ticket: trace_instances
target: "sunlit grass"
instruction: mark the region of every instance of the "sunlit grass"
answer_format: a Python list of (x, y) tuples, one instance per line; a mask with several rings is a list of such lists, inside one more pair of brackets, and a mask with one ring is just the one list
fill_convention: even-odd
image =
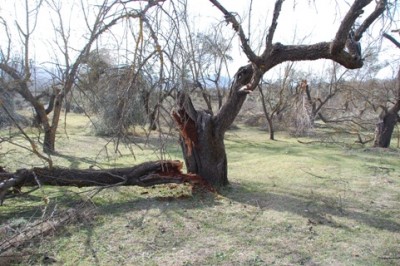
[[(188, 186), (157, 186), (153, 188), (119, 187), (102, 190), (91, 201), (97, 208), (97, 214), (94, 220), (71, 225), (55, 235), (38, 240), (29, 250), (34, 254), (47, 254), (57, 259), (58, 263), (66, 265), (304, 265), (398, 265), (400, 252), (400, 167), (398, 150), (372, 149), (352, 146), (350, 142), (338, 145), (320, 143), (302, 144), (296, 139), (282, 133), (277, 134), (277, 141), (268, 141), (266, 132), (240, 126), (239, 130), (229, 131), (226, 135), (230, 186), (222, 190), (220, 194), (192, 194)], [(158, 134), (151, 135), (151, 141), (145, 146), (145, 135), (138, 131), (135, 140), (142, 145), (119, 146), (119, 152), (115, 153), (115, 145), (110, 145), (106, 150), (107, 139), (90, 136), (84, 117), (68, 117), (68, 135), (60, 132), (58, 144), (60, 155), (52, 157), (57, 164), (66, 167), (111, 167), (128, 166), (148, 160), (155, 160), (161, 158), (160, 152), (152, 150), (159, 147)], [(46, 188), (36, 191), (28, 197), (11, 199), (5, 202), (0, 219), (3, 224), (8, 224), (22, 217), (22, 224), (51, 211), (70, 207), (78, 200), (87, 199), (95, 191), (91, 188)], [(172, 138), (165, 143), (168, 158), (181, 159), (179, 145), (176, 139)], [(26, 152), (8, 154), (2, 162), (6, 167), (14, 159), (15, 166), (27, 160)], [(24, 264), (41, 264), (41, 256), (24, 257)], [(43, 195), (51, 198), (47, 209), (43, 199)], [(307, 142), (313, 139), (302, 138)]]

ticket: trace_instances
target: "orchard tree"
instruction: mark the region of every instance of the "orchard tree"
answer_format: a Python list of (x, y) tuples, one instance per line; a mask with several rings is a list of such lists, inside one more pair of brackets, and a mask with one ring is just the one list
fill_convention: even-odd
[[(379, 121), (376, 125), (375, 134), (374, 147), (380, 147), (387, 148), (389, 147), (393, 131), (395, 126), (400, 120), (399, 114), (400, 108), (400, 67), (397, 76), (397, 81), (395, 85), (395, 93), (394, 98), (392, 101), (392, 106), (389, 108), (385, 106), (381, 105), (382, 111), (379, 117)], [(391, 41), (397, 48), (400, 48), (400, 43), (392, 36), (384, 32), (384, 37)]]
[[(74, 61), (72, 53), (77, 50), (72, 48), (70, 43), (71, 29), (65, 25), (61, 1), (51, 0), (46, 2), (54, 12), (56, 18), (53, 22), (54, 29), (57, 35), (55, 49), (61, 52), (63, 59), (56, 63), (58, 72), (55, 76), (56, 82), (61, 88), (54, 91), (53, 101), (50, 108), (45, 108), (44, 103), (33, 94), (29, 87), (31, 80), (31, 69), (30, 64), (31, 56), (31, 38), (37, 24), (37, 20), (40, 9), (44, 1), (36, 1), (32, 8), (30, 4), (31, 1), (25, 0), (25, 19), (24, 23), (16, 21), (18, 34), (20, 35), (23, 46), (23, 63), (22, 70), (15, 68), (10, 63), (12, 45), (13, 41), (9, 34), (8, 47), (0, 50), (0, 69), (11, 77), (17, 85), (16, 90), (33, 108), (44, 132), (43, 151), (47, 153), (54, 153), (55, 149), (56, 135), (64, 100), (71, 92), (81, 65), (90, 51), (94, 43), (99, 37), (121, 21), (125, 19), (140, 18), (145, 17), (146, 12), (152, 7), (157, 5), (165, 0), (149, 1), (143, 8), (139, 9), (132, 8), (129, 4), (130, 1), (104, 1), (98, 5), (93, 6), (93, 20), (89, 19), (89, 10), (81, 2), (85, 20), (83, 23), (86, 27), (88, 33), (85, 42), (79, 50)], [(3, 24), (7, 33), (11, 31), (7, 24)]]
[[(363, 60), (358, 47), (358, 43), (367, 29), (382, 15), (389, 3), (385, 0), (376, 1), (368, 0), (354, 0), (345, 14), (336, 32), (332, 34), (332, 40), (306, 45), (288, 45), (278, 42), (273, 42), (284, 0), (276, 0), (272, 20), (268, 30), (267, 36), (264, 41), (264, 47), (262, 53), (256, 54), (249, 44), (248, 38), (234, 13), (229, 11), (216, 0), (209, 0), (213, 5), (223, 13), (226, 22), (230, 24), (239, 37), (243, 51), (251, 63), (240, 68), (235, 75), (227, 100), (216, 114), (212, 115), (208, 112), (194, 109), (190, 96), (186, 93), (180, 93), (178, 101), (179, 107), (174, 114), (176, 120), (179, 126), (181, 134), (181, 146), (188, 171), (200, 175), (216, 187), (228, 185), (227, 160), (224, 143), (224, 135), (238, 114), (246, 98), (247, 94), (253, 91), (259, 84), (264, 74), (277, 65), (287, 61), (301, 61), (306, 60), (329, 59), (334, 61), (349, 69), (355, 69), (363, 67)], [(375, 5), (375, 9), (361, 20), (360, 16), (369, 5)]]
[(290, 95), (292, 90), (291, 85), (293, 83), (294, 69), (294, 62), (290, 62), (285, 65), (283, 72), (283, 76), (278, 82), (278, 84), (273, 84), (261, 82), (258, 87), (260, 94), (262, 108), (263, 112), (268, 124), (269, 136), (270, 140), (275, 140), (275, 129), (273, 119), (274, 121), (275, 116), (281, 115), (285, 110), (289, 108), (289, 101)]
[[(305, 99), (309, 107), (309, 113), (311, 125), (314, 126), (315, 120), (319, 117), (323, 122), (327, 123), (331, 122), (323, 115), (322, 110), (333, 100), (331, 99), (341, 93), (344, 89), (345, 78), (348, 71), (348, 69), (342, 70), (339, 64), (333, 62), (332, 66), (328, 70), (328, 80), (324, 82), (325, 81), (320, 80), (312, 85), (307, 84), (303, 87), (303, 91)], [(338, 103), (334, 103), (333, 105), (337, 104), (337, 108), (333, 108), (333, 113), (337, 113), (339, 111), (342, 104)], [(316, 90), (319, 93), (315, 93)], [(344, 99), (338, 100), (340, 101)]]
[(79, 74), (79, 82), (75, 85), (81, 99), (80, 102), (88, 116), (95, 115), (91, 120), (95, 130), (96, 135), (103, 136), (111, 136), (120, 138), (126, 136), (131, 126), (142, 125), (146, 119), (146, 114), (143, 104), (147, 102), (142, 99), (143, 91), (149, 91), (150, 84), (144, 75), (131, 68), (131, 66), (113, 66), (108, 63), (106, 58), (97, 51), (91, 51), (85, 65), (86, 69)]

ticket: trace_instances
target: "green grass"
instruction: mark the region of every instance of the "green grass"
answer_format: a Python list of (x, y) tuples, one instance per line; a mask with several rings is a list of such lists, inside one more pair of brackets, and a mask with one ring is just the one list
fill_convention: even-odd
[[(112, 188), (101, 191), (91, 200), (97, 206), (95, 219), (70, 225), (53, 235), (42, 238), (24, 248), (26, 253), (21, 264), (40, 264), (44, 253), (55, 258), (60, 265), (278, 265), (398, 265), (400, 260), (400, 176), (399, 151), (319, 144), (304, 145), (284, 134), (277, 134), (278, 141), (268, 141), (266, 133), (254, 129), (242, 127), (226, 134), (230, 185), (219, 194), (192, 194), (187, 186), (157, 186), (153, 188), (125, 187)], [(101, 167), (125, 166), (161, 157), (151, 149), (157, 146), (158, 135), (151, 135), (152, 143), (140, 149), (132, 145), (136, 161), (127, 147), (121, 146), (121, 154), (114, 154), (111, 144), (107, 153), (104, 148), (107, 140), (90, 136), (85, 120), (80, 117), (69, 117), (68, 136), (61, 134), (57, 145), (61, 155), (52, 157), (56, 163), (68, 167), (86, 167), (90, 165)], [(87, 189), (47, 187), (32, 193), (29, 197), (10, 199), (1, 207), (0, 222), (13, 228), (21, 228), (29, 221), (51, 211), (66, 208), (93, 192)], [(41, 163), (19, 151), (2, 157), (3, 165), (24, 163), (27, 167)], [(171, 159), (181, 158), (177, 140), (171, 139), (165, 143)], [(51, 199), (47, 209), (42, 199), (44, 195)], [(143, 143), (143, 137), (137, 136), (137, 141)]]

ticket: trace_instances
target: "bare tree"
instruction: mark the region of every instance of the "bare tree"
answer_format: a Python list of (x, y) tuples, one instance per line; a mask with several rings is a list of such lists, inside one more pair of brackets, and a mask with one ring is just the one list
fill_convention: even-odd
[(145, 123), (147, 114), (143, 105), (147, 102), (142, 99), (143, 92), (149, 90), (150, 84), (148, 78), (142, 73), (138, 73), (130, 66), (113, 66), (97, 51), (91, 51), (85, 64), (86, 70), (79, 74), (79, 82), (75, 85), (82, 97), (79, 101), (88, 115), (95, 114), (92, 120), (96, 135), (107, 136), (111, 136), (120, 138), (126, 136), (131, 126), (142, 125)]
[[(310, 85), (310, 84), (307, 80), (303, 80), (298, 88), (298, 92), (304, 102), (303, 104), (307, 105), (307, 110), (308, 120), (311, 127), (313, 127), (316, 119), (318, 116), (323, 122), (328, 123), (329, 121), (322, 113), (323, 108), (331, 101), (333, 97), (343, 91), (344, 83), (344, 79), (348, 70), (340, 71), (341, 67), (337, 63), (333, 62), (332, 67), (328, 70), (329, 74), (329, 80), (325, 82), (321, 80), (317, 81)], [(318, 94), (315, 93), (316, 90), (318, 90)]]
[[(283, 77), (279, 80), (279, 84), (263, 84), (262, 81), (258, 87), (260, 94), (262, 108), (263, 112), (268, 124), (269, 136), (270, 140), (275, 140), (275, 134), (274, 119), (276, 115), (283, 115), (283, 113), (289, 106), (289, 102), (291, 87), (290, 87), (292, 82), (294, 69), (294, 62), (289, 62), (284, 66), (284, 70)], [(263, 91), (266, 90), (266, 92)]]
[[(69, 29), (65, 28), (60, 2), (52, 1), (47, 1), (55, 12), (58, 19), (58, 25), (55, 29), (59, 36), (56, 45), (63, 55), (64, 63), (58, 65), (59, 72), (57, 84), (61, 84), (61, 89), (54, 92), (54, 102), (50, 105), (52, 108), (45, 109), (44, 105), (40, 100), (35, 97), (29, 89), (29, 84), (31, 77), (31, 72), (29, 64), (30, 60), (30, 41), (31, 35), (36, 26), (37, 17), (42, 1), (39, 2), (31, 9), (27, 0), (25, 2), (25, 11), (26, 15), (24, 28), (17, 23), (19, 33), (22, 37), (22, 41), (24, 45), (24, 64), (22, 72), (12, 66), (3, 59), (9, 57), (3, 56), (0, 65), (0, 69), (9, 75), (18, 85), (17, 92), (28, 102), (32, 105), (40, 122), (44, 131), (43, 150), (48, 153), (55, 153), (56, 134), (63, 104), (62, 104), (68, 94), (71, 93), (80, 66), (91, 49), (94, 42), (104, 33), (120, 21), (126, 19), (143, 17), (146, 12), (152, 7), (163, 1), (152, 1), (139, 10), (133, 9), (126, 6), (129, 3), (123, 3), (119, 1), (114, 1), (110, 3), (106, 1), (95, 7), (94, 21), (91, 25), (88, 18), (82, 1), (82, 10), (86, 17), (86, 23), (89, 33), (86, 42), (79, 51), (75, 60), (71, 62), (71, 54), (69, 40)], [(48, 116), (52, 111), (52, 117)]]
[(350, 69), (362, 68), (363, 64), (361, 56), (345, 49), (349, 36), (350, 31), (355, 28), (354, 35), (353, 33), (350, 42), (359, 42), (364, 33), (373, 22), (381, 16), (387, 5), (387, 1), (382, 0), (375, 3), (375, 10), (356, 26), (355, 22), (365, 10), (362, 10), (373, 2), (369, 0), (355, 0), (346, 13), (332, 41), (328, 41), (307, 45), (285, 45), (281, 43), (273, 43), (275, 33), (282, 6), (283, 0), (276, 0), (272, 20), (270, 24), (262, 53), (258, 56), (249, 45), (248, 40), (241, 25), (236, 18), (234, 13), (227, 10), (216, 0), (209, 1), (222, 12), (227, 23), (231, 24), (238, 35), (244, 52), (251, 63), (239, 69), (231, 86), (230, 93), (226, 102), (216, 114), (212, 115), (207, 112), (195, 109), (188, 94), (182, 93), (179, 98), (179, 108), (174, 114), (181, 131), (181, 143), (186, 164), (189, 172), (195, 173), (203, 177), (215, 186), (223, 186), (228, 184), (227, 161), (224, 144), (224, 134), (237, 116), (248, 93), (254, 90), (259, 84), (264, 73), (281, 63), (288, 61), (315, 60), (320, 59), (330, 59)]
[[(385, 106), (381, 105), (382, 111), (379, 117), (379, 121), (376, 125), (375, 134), (374, 147), (378, 147), (389, 148), (391, 139), (395, 125), (400, 121), (399, 113), (400, 109), (400, 67), (397, 76), (397, 82), (395, 90), (396, 92), (395, 97), (390, 108), (386, 108)], [(388, 34), (384, 32), (383, 36), (392, 42), (398, 48), (400, 48), (400, 44), (395, 38)]]
[[(12, 58), (12, 40), (9, 26), (4, 19), (2, 24), (5, 30), (7, 38), (7, 44), (6, 49), (2, 48), (0, 50), (0, 70), (5, 73), (13, 85), (12, 89), (22, 96), (27, 102), (31, 104), (37, 115), (43, 123), (43, 127), (45, 131), (50, 129), (50, 125), (47, 118), (48, 111), (40, 101), (40, 97), (35, 97), (30, 90), (31, 71), (30, 52), (30, 43), (31, 37), (36, 28), (37, 18), (43, 1), (35, 1), (33, 7), (29, 4), (28, 0), (25, 0), (23, 10), (25, 23), (22, 26), (21, 22), (16, 21), (17, 32), (21, 39), (23, 50), (22, 62), (18, 65)], [(33, 153), (46, 161), (51, 167), (52, 163), (51, 160), (39, 152), (36, 144), (22, 129), (14, 118), (12, 118), (13, 121), (30, 144)], [(13, 116), (8, 110), (6, 106), (2, 106), (2, 109), (11, 117)]]

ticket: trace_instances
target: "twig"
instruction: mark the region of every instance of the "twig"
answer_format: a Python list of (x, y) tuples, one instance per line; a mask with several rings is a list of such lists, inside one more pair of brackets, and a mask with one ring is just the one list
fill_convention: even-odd
[(13, 122), (18, 129), (23, 135), (27, 140), (29, 142), (32, 149), (31, 151), (41, 159), (47, 162), (50, 169), (51, 168), (53, 167), (53, 162), (51, 159), (51, 158), (45, 156), (39, 152), (36, 144), (26, 133), (14, 118), (7, 108), (2, 104), (0, 102), (0, 104), (3, 109), (7, 114)]
[(395, 260), (400, 259), (400, 256), (395, 256), (391, 257), (387, 256), (382, 256), (378, 257), (379, 259), (388, 260)]
[(313, 174), (313, 173), (302, 170), (303, 172), (317, 178), (324, 179), (329, 178), (327, 177), (321, 176)]

